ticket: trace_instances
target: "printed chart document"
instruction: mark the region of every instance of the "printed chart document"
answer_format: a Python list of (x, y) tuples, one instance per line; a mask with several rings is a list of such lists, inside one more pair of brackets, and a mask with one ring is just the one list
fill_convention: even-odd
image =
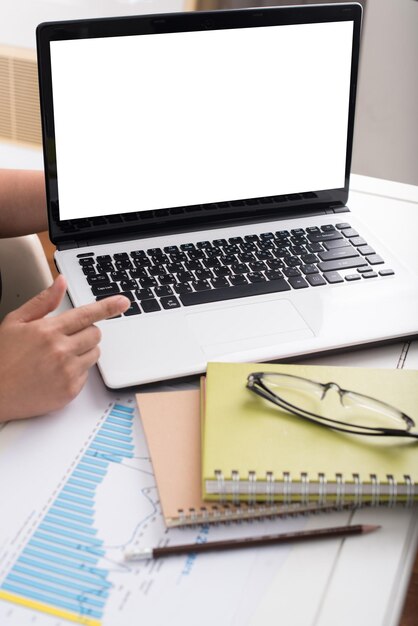
[[(339, 626), (396, 624), (415, 549), (417, 532), (416, 510), (407, 509), (347, 511), (309, 517), (256, 521), (248, 523), (165, 529), (149, 455), (133, 395), (114, 394), (106, 390), (94, 370), (80, 396), (63, 410), (40, 418), (6, 424), (0, 431), (0, 625), (7, 626), (63, 626), (74, 623), (90, 626), (129, 626), (140, 623), (150, 626), (180, 625), (185, 626), (232, 626), (277, 624), (278, 613), (287, 626), (329, 626), (338, 618)], [(292, 531), (348, 523), (382, 523), (382, 530), (369, 535), (340, 540), (206, 554), (192, 554), (159, 560), (133, 563), (123, 560), (127, 549)], [(385, 366), (396, 367), (400, 357), (398, 348), (395, 362), (390, 348)]]

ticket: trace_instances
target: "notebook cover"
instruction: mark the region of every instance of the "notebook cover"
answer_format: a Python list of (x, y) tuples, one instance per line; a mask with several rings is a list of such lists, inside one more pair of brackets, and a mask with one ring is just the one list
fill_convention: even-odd
[(200, 391), (194, 390), (150, 393), (139, 393), (136, 397), (157, 483), (162, 510), (166, 525), (170, 527), (197, 523), (242, 520), (270, 515), (287, 515), (293, 513), (301, 513), (318, 510), (315, 504), (304, 507), (298, 505), (284, 506), (280, 504), (248, 506), (244, 503), (237, 506), (203, 502), (201, 495), (201, 437), (200, 414)]
[(203, 491), (205, 499), (265, 499), (274, 487), (274, 499), (287, 501), (319, 499), (323, 502), (330, 499), (340, 504), (354, 499), (359, 503), (370, 501), (375, 504), (382, 500), (410, 500), (417, 497), (418, 465), (418, 443), (411, 439), (367, 437), (337, 432), (311, 423), (285, 412), (246, 389), (246, 381), (249, 373), (258, 371), (283, 372), (313, 379), (323, 383), (334, 381), (344, 388), (378, 398), (409, 414), (418, 424), (418, 371), (329, 367), (300, 365), (220, 363), (210, 363), (207, 370), (206, 391), (206, 407), (203, 434)]

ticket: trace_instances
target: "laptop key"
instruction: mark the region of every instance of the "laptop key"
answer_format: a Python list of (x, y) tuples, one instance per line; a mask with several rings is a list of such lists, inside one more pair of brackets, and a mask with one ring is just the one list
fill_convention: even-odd
[(195, 271), (195, 276), (197, 280), (205, 280), (213, 278), (213, 273), (208, 269), (199, 269)]
[(116, 269), (118, 270), (133, 269), (133, 266), (130, 260), (128, 259), (119, 259), (121, 260), (116, 260), (115, 265)]
[(192, 288), (188, 282), (180, 282), (175, 285), (174, 286), (175, 291), (179, 294), (190, 293), (192, 292)]
[(108, 274), (97, 274), (95, 275), (88, 275), (86, 276), (87, 282), (91, 285), (103, 284), (107, 284), (110, 283), (109, 279), (107, 275)]
[(160, 299), (160, 302), (164, 309), (169, 309), (178, 308), (180, 307), (180, 303), (177, 298), (174, 295), (170, 296), (164, 297)]
[(322, 242), (335, 239), (340, 239), (342, 238), (342, 234), (340, 232), (336, 231), (332, 231), (330, 232), (312, 233), (308, 234), (308, 237), (309, 241), (313, 243)]
[(252, 283), (256, 283), (261, 282), (266, 280), (265, 276), (260, 272), (254, 272), (247, 274), (247, 277), (248, 281)]
[(372, 265), (384, 264), (384, 260), (379, 255), (375, 254), (366, 257), (367, 261)]
[(267, 266), (271, 269), (274, 270), (285, 267), (283, 261), (279, 259), (270, 259), (266, 261)]
[(267, 281), (230, 287), (222, 289), (216, 289), (180, 295), (180, 300), (184, 306), (189, 306), (233, 299), (291, 290), (289, 285), (283, 278), (275, 281)]
[(261, 250), (257, 252), (256, 251), (255, 255), (257, 259), (263, 261), (263, 260), (267, 260), (273, 258), (272, 253), (268, 250)]
[(98, 273), (102, 273), (111, 272), (115, 269), (113, 264), (111, 263), (107, 263), (103, 262), (101, 263), (97, 263), (96, 265), (96, 269)]
[(170, 263), (166, 265), (166, 271), (171, 274), (176, 274), (185, 270), (183, 264), (179, 263)]
[(219, 277), (217, 278), (213, 278), (211, 282), (213, 287), (216, 288), (220, 288), (229, 287), (229, 283), (227, 279), (224, 277)]
[(217, 277), (223, 276), (227, 276), (231, 274), (231, 271), (229, 267), (225, 266), (221, 266), (219, 267), (215, 267), (213, 270), (213, 271)]
[(205, 267), (210, 268), (219, 267), (220, 264), (218, 258), (214, 257), (211, 257), (204, 260), (203, 263)]
[(161, 285), (171, 285), (176, 283), (177, 282), (175, 277), (174, 276), (169, 274), (164, 274), (166, 275), (160, 275), (158, 278), (159, 281)]
[(132, 302), (130, 307), (124, 313), (125, 316), (129, 316), (136, 315), (141, 313), (141, 311), (137, 303), (133, 302)]
[(287, 266), (291, 267), (295, 267), (301, 265), (301, 262), (299, 258), (294, 256), (285, 256), (283, 259)]
[(237, 263), (233, 265), (232, 264), (231, 269), (234, 273), (235, 274), (245, 274), (248, 272), (248, 268), (246, 264), (242, 263)]
[(211, 289), (211, 287), (210, 283), (206, 280), (196, 280), (198, 281), (193, 281), (191, 284), (192, 286), (197, 292)]
[(133, 250), (135, 251), (131, 251), (130, 255), (134, 258), (146, 258), (146, 254), (144, 250)]
[(120, 271), (116, 271), (110, 272), (110, 277), (112, 281), (117, 281), (117, 282), (126, 280), (130, 280), (129, 279), (128, 273), (124, 270), (118, 270)]
[[(306, 245), (307, 250), (312, 253), (316, 253), (322, 251), (324, 248), (321, 243), (313, 243)], [(343, 240), (332, 240), (328, 243), (340, 241), (344, 241), (344, 244), (346, 244), (345, 240), (341, 239)], [(324, 245), (325, 247), (325, 242)]]
[[(155, 295), (159, 297), (168, 296), (173, 294), (172, 288), (168, 285), (165, 285), (161, 286), (155, 287)], [(151, 293), (150, 291), (151, 295), (147, 297), (152, 297), (152, 292)], [(151, 290), (146, 290), (149, 291)]]
[(379, 275), (375, 272), (371, 271), (362, 274), (363, 278), (367, 279), (370, 278), (374, 278), (378, 276)]
[(115, 295), (120, 293), (119, 287), (117, 283), (108, 283), (110, 284), (98, 285), (93, 285), (91, 288), (94, 296), (100, 296), (102, 295), (105, 296)]
[(301, 274), (299, 269), (295, 268), (287, 268), (283, 269), (283, 273), (284, 273), (286, 277), (293, 277), (300, 276)]
[(86, 266), (82, 267), (82, 270), (85, 275), (88, 276), (96, 275), (96, 270), (94, 266)]
[(157, 264), (158, 265), (153, 265), (150, 267), (149, 268), (149, 274), (152, 276), (159, 276), (165, 274), (165, 269), (163, 265)]
[(239, 255), (239, 261), (244, 263), (248, 263), (256, 260), (256, 259), (255, 255), (251, 252), (244, 252)]
[[(335, 240), (331, 240), (326, 242), (325, 241), (323, 245), (326, 250), (329, 250), (343, 247), (350, 246), (350, 241), (352, 240), (349, 241), (345, 239), (337, 239)], [(319, 244), (312, 244), (315, 245), (321, 245)]]
[(194, 259), (196, 260), (192, 260), (185, 262), (185, 266), (187, 270), (191, 272), (202, 268), (203, 266), (200, 260)]
[(125, 252), (121, 253), (115, 253), (113, 256), (114, 260), (125, 260), (129, 258), (127, 253)]
[[(248, 284), (248, 282), (245, 276), (243, 275), (234, 275), (229, 277), (230, 283), (234, 286), (246, 284)], [(216, 280), (225, 280), (227, 279), (222, 279), (220, 278)], [(214, 281), (211, 282), (214, 283)]]
[(141, 301), (142, 300), (149, 299), (153, 298), (153, 294), (151, 289), (147, 288), (143, 289), (138, 289), (135, 291), (135, 295), (137, 299)]
[(300, 269), (305, 275), (318, 273), (318, 270), (316, 266), (312, 264), (305, 264), (307, 265), (302, 265)]
[(151, 249), (147, 249), (147, 254), (152, 257), (160, 257), (164, 255), (164, 254), (161, 248), (149, 248)]
[(349, 238), (356, 237), (358, 236), (358, 232), (352, 228), (346, 228), (348, 229), (344, 229), (341, 231), (345, 237)]
[(193, 243), (187, 243), (185, 244), (180, 245), (180, 249), (183, 251), (187, 252), (188, 251), (196, 249)]
[(192, 273), (184, 271), (177, 274), (177, 279), (179, 283), (185, 283), (190, 282), (194, 278)]
[(353, 281), (360, 280), (361, 278), (360, 274), (350, 274), (345, 276), (345, 280), (350, 282)]
[(309, 253), (311, 254), (304, 254), (301, 256), (301, 260), (302, 260), (304, 264), (310, 264), (318, 262), (318, 258), (315, 254)]
[(157, 286), (157, 281), (152, 277), (147, 277), (139, 279), (140, 286), (143, 288), (147, 288)]
[(394, 275), (394, 271), (393, 270), (388, 268), (389, 269), (383, 269), (379, 271), (379, 274), (382, 276), (387, 276)]
[(365, 239), (359, 236), (351, 238), (349, 240), (351, 244), (357, 247), (367, 245), (367, 243)]
[(374, 255), (375, 254), (375, 250), (369, 245), (365, 245), (360, 247), (359, 247), (358, 251), (364, 256), (370, 255)]
[(123, 291), (127, 291), (132, 290), (137, 288), (138, 286), (137, 282), (134, 280), (123, 280), (125, 281), (121, 281), (120, 286)]
[[(130, 274), (131, 278), (135, 279), (146, 278), (149, 276), (146, 269), (144, 268), (138, 268), (130, 270)], [(122, 272), (118, 272), (118, 274), (125, 273), (127, 273), (124, 271), (120, 271)], [(112, 274), (112, 279), (113, 277), (113, 272)]]
[(188, 251), (188, 255), (190, 260), (203, 259), (205, 258), (205, 255), (204, 250), (198, 249), (194, 249), (196, 250), (190, 250)]
[(143, 309), (145, 313), (158, 311), (162, 309), (161, 308), (159, 302), (155, 299), (149, 299), (147, 300), (142, 300), (141, 303), (142, 309)]
[(308, 282), (309, 282), (311, 286), (319, 286), (327, 284), (323, 277), (319, 274), (308, 274), (310, 275), (306, 275), (306, 278)]
[(80, 258), (79, 260), (79, 264), (82, 266), (90, 266), (94, 264), (94, 258), (90, 257), (85, 257), (87, 258)]
[(265, 273), (266, 276), (268, 280), (276, 280), (282, 278), (283, 278), (283, 274), (278, 270), (267, 270)]
[(344, 259), (337, 259), (335, 260), (322, 262), (318, 264), (318, 268), (323, 272), (338, 270), (348, 269), (361, 267), (363, 266), (367, 266), (367, 261), (363, 258), (348, 258)]
[(333, 284), (339, 283), (343, 282), (343, 279), (341, 275), (336, 271), (331, 271), (333, 272), (328, 272), (324, 273), (324, 276), (328, 283)]
[(330, 261), (336, 259), (348, 258), (353, 257), (358, 257), (359, 255), (356, 249), (350, 246), (345, 247), (337, 248), (331, 250), (318, 253), (318, 257), (323, 261)]
[(264, 262), (260, 261), (257, 261), (249, 263), (249, 267), (252, 273), (253, 272), (257, 272), (264, 271), (266, 268), (266, 266)]
[(305, 279), (301, 276), (295, 276), (288, 279), (291, 286), (295, 289), (307, 288), (309, 286)]

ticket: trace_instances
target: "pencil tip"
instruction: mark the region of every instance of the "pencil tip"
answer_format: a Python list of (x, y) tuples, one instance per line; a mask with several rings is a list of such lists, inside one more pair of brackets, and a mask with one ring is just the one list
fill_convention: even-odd
[(381, 528), (381, 526), (379, 525), (364, 525), (363, 523), (362, 528), (362, 532), (365, 533), (372, 532)]

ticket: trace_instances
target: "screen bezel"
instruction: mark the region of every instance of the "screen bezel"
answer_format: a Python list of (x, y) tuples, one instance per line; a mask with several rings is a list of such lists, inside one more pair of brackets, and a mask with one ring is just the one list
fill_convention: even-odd
[[(145, 236), (214, 227), (225, 224), (260, 219), (271, 219), (342, 207), (347, 203), (354, 127), (355, 104), (358, 70), (362, 7), (358, 4), (316, 5), (221, 11), (162, 14), (43, 23), (37, 27), (37, 48), (45, 174), (50, 240), (59, 247)], [(60, 220), (56, 158), (50, 47), (50, 42), (62, 40), (182, 32), (215, 29), (241, 28), (324, 22), (353, 21), (353, 41), (347, 134), (345, 180), (344, 187), (262, 198), (230, 200), (213, 205), (200, 205), (178, 209), (164, 208), (160, 210), (145, 212), (76, 220)]]

